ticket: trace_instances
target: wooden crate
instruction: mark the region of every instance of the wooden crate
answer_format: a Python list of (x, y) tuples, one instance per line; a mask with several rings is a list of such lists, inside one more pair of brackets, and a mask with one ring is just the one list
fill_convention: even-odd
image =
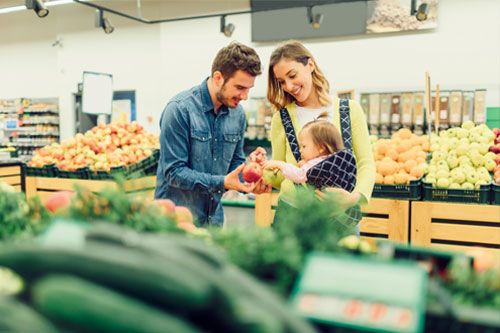
[(16, 189), (16, 191), (20, 192), (24, 190), (24, 179), (23, 170), (21, 164), (17, 163), (9, 163), (0, 165), (0, 181), (10, 185)]
[[(52, 193), (59, 190), (73, 191), (75, 185), (81, 186), (96, 192), (109, 187), (116, 188), (117, 184), (111, 180), (91, 180), (69, 179), (57, 178), (35, 177), (26, 177), (26, 194), (28, 198), (37, 195), (43, 199)], [(156, 176), (149, 176), (125, 181), (124, 187), (126, 192), (131, 194), (135, 193), (143, 195), (153, 200), (156, 181)]]
[(434, 202), (413, 202), (411, 210), (412, 217), (411, 236), (411, 243), (419, 245), (439, 247), (444, 249), (461, 251), (470, 250), (472, 246), (477, 246), (489, 249), (498, 256), (500, 253), (500, 207), (489, 205), (480, 205)]
[[(409, 228), (410, 201), (372, 198), (368, 206), (362, 208), (364, 216), (360, 223), (361, 236), (370, 242), (374, 242), (378, 238), (387, 238), (394, 241), (401, 242), (408, 242)], [(261, 194), (256, 196), (255, 211), (255, 220), (257, 225), (265, 227), (271, 225), (273, 220), (278, 199), (278, 193), (269, 193), (267, 194)]]

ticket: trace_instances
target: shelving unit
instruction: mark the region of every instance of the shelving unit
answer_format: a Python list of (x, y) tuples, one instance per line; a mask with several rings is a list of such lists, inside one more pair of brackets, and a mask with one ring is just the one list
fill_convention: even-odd
[(10, 99), (0, 100), (0, 126), (3, 131), (3, 139), (0, 146), (6, 147), (8, 146), (16, 148), (19, 156), (31, 156), (35, 150), (49, 144), (55, 142), (59, 142), (60, 135), (59, 122), (59, 110), (57, 98), (38, 98), (34, 99), (24, 98), (18, 98), (16, 99)]

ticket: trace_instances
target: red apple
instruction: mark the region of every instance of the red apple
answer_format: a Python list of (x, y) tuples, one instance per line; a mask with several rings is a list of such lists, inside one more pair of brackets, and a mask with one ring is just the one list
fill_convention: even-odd
[(254, 162), (248, 162), (245, 166), (242, 171), (242, 175), (245, 182), (247, 182), (251, 183), (256, 182), (261, 179), (261, 178), (263, 174), (263, 170), (261, 166), (258, 163)]
[(183, 223), (193, 223), (193, 216), (189, 209), (187, 207), (181, 206), (176, 206), (175, 208), (175, 212), (176, 220), (178, 224)]
[(492, 130), (496, 137), (499, 137), (500, 135), (500, 128), (495, 128)]
[(59, 191), (52, 194), (44, 201), (44, 205), (50, 212), (54, 213), (60, 210), (68, 207), (74, 194), (73, 192), (67, 191)]
[(161, 208), (161, 209), (165, 215), (171, 217), (175, 216), (176, 208), (175, 204), (172, 200), (166, 199), (157, 199), (153, 201), (153, 205), (154, 204)]

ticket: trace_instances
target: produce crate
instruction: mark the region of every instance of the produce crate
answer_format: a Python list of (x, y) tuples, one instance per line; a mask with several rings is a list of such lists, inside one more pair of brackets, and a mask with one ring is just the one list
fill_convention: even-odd
[(419, 201), (421, 202), (412, 202), (411, 209), (411, 244), (438, 247), (442, 249), (458, 251), (467, 251), (472, 249), (472, 247), (482, 247), (486, 251), (492, 252), (496, 255), (500, 255), (500, 210), (497, 206), (485, 205), (477, 205), (454, 203), (432, 202)]
[(395, 199), (416, 200), (420, 200), (422, 196), (422, 188), (421, 184), (423, 179), (419, 179), (410, 181), (410, 184), (399, 185), (395, 185), (375, 184), (373, 190), (372, 197), (377, 198)]
[(150, 174), (153, 169), (155, 174), (158, 163), (159, 155), (159, 150), (155, 149), (151, 156), (147, 157), (136, 163), (132, 164), (128, 166), (128, 175), (132, 177), (144, 176)]
[(129, 173), (127, 168), (123, 166), (121, 167), (117, 167), (113, 168), (109, 171), (94, 170), (94, 171), (90, 170), (89, 173), (89, 179), (96, 180), (111, 180), (116, 178), (117, 177), (122, 177), (126, 179), (129, 178)]
[(427, 309), (424, 332), (445, 333), (451, 332), (470, 333), (491, 333), (500, 331), (500, 317), (497, 310), (492, 308), (480, 308), (469, 305), (463, 305), (453, 304), (454, 315), (452, 315), (445, 310), (441, 304), (429, 304)]
[(423, 192), (423, 201), (434, 201), (457, 202), (464, 203), (487, 204), (490, 202), (490, 193), (491, 185), (481, 185), (479, 189), (468, 190), (462, 189), (455, 189), (437, 188), (433, 187), (431, 183), (428, 183), (422, 180)]
[[(43, 199), (56, 191), (74, 191), (75, 185), (97, 192), (106, 188), (117, 188), (118, 184), (112, 180), (89, 180), (62, 178), (32, 177), (26, 177), (26, 196), (29, 198), (38, 195)], [(144, 195), (149, 198), (153, 199), (156, 182), (156, 177), (143, 177), (141, 178), (126, 180), (124, 183), (124, 188), (126, 192), (135, 195)]]
[(57, 169), (57, 173), (56, 177), (59, 178), (80, 179), (89, 179), (89, 173), (90, 171), (87, 166), (83, 168), (81, 168), (74, 171), (63, 170), (56, 168)]
[(57, 169), (54, 164), (50, 164), (52, 165), (47, 165), (41, 168), (36, 167), (32, 167), (26, 166), (25, 168), (26, 176), (45, 177), (57, 177)]
[(500, 185), (493, 183), (491, 188), (492, 192), (491, 203), (494, 205), (500, 205)]
[(15, 162), (6, 162), (4, 163), (0, 163), (0, 182), (6, 183), (14, 188), (18, 192), (24, 191), (24, 183), (25, 177), (24, 172), (25, 172), (23, 163)]

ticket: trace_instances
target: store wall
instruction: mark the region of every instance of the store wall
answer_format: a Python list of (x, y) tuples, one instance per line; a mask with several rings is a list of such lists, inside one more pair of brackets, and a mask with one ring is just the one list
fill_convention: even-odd
[[(256, 81), (251, 97), (265, 96), (268, 58), (277, 43), (251, 43), (250, 15), (228, 16), (226, 22), (236, 24), (236, 30), (230, 39), (219, 32), (219, 18), (213, 18), (149, 25), (137, 23), (109, 15), (117, 29), (109, 36), (93, 26), (93, 10), (70, 5), (65, 8), (53, 7), (53, 12), (45, 19), (37, 19), (30, 11), (0, 15), (0, 98), (59, 96), (61, 106), (61, 127), (62, 139), (74, 134), (74, 111), (72, 97), (85, 69), (113, 73), (115, 90), (136, 90), (138, 118), (148, 129), (157, 132), (159, 116), (166, 102), (178, 92), (199, 83), (210, 74), (211, 62), (218, 49), (234, 39), (255, 47), (262, 59), (264, 72)], [(311, 50), (329, 79), (334, 90), (355, 89), (356, 93), (381, 91), (424, 90), (424, 71), (430, 71), (433, 84), (440, 83), (441, 89), (463, 88), (467, 89), (488, 88), (487, 105), (500, 105), (500, 0), (440, 0), (439, 26), (436, 30), (425, 32), (308, 40), (304, 41)], [(53, 45), (59, 39), (60, 44)]]

